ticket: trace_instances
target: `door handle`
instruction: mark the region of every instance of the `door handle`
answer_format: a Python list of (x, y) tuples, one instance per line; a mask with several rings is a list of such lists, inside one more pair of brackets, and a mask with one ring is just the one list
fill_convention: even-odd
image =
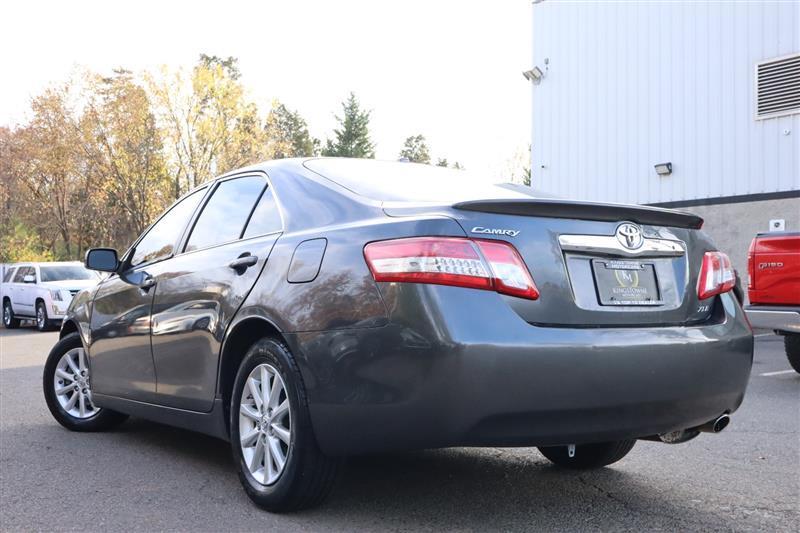
[(255, 265), (258, 261), (258, 257), (245, 253), (229, 263), (228, 266), (236, 271), (241, 274), (248, 268)]
[(151, 276), (147, 276), (142, 282), (139, 286), (140, 289), (145, 292), (148, 292), (150, 288), (151, 288), (157, 284), (155, 283), (157, 283), (155, 278)]

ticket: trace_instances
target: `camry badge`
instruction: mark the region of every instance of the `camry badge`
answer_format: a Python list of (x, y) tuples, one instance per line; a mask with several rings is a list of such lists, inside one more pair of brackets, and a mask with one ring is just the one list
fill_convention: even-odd
[(494, 228), (486, 228), (479, 226), (477, 226), (472, 228), (471, 232), (480, 234), (501, 235), (512, 237), (518, 236), (520, 232), (519, 230), (504, 229)]
[(643, 238), (641, 230), (639, 226), (632, 223), (627, 222), (619, 225), (616, 230), (616, 238), (623, 246), (631, 250), (639, 248), (643, 243)]

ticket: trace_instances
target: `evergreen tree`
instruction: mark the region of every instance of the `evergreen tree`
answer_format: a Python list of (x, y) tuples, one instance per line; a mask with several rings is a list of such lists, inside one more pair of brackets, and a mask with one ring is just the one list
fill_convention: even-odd
[(335, 139), (328, 139), (322, 155), (329, 156), (364, 158), (374, 158), (374, 145), (371, 141), (369, 131), (369, 121), (371, 112), (362, 110), (355, 94), (351, 92), (347, 100), (342, 103), (343, 116), (335, 116), (341, 127), (334, 130)]
[(282, 103), (275, 101), (267, 118), (265, 129), (269, 151), (269, 156), (274, 159), (293, 157), (308, 157), (314, 155), (315, 151), (314, 142), (309, 134), (306, 122), (297, 111), (291, 111)]
[(437, 161), (436, 166), (443, 167), (447, 167), (455, 169), (461, 170), (465, 169), (463, 168), (465, 167), (458, 162), (457, 161), (451, 165), (449, 163), (447, 158), (439, 158)]
[(404, 146), (399, 155), (401, 159), (404, 158), (411, 162), (421, 163), (430, 164), (430, 158), (429, 149), (427, 145), (425, 137), (422, 135), (408, 137), (405, 141)]

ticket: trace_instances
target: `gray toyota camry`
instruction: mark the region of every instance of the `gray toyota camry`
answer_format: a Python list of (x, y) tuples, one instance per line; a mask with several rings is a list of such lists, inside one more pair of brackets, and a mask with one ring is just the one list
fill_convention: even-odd
[(456, 446), (535, 446), (555, 465), (573, 468), (598, 468), (621, 460), (640, 438), (674, 444), (724, 429), (743, 398), (752, 363), (753, 335), (734, 293), (735, 277), (730, 261), (700, 229), (703, 221), (693, 214), (647, 207), (588, 203), (549, 198), (516, 185), (490, 185), (466, 172), (408, 163), (333, 158), (273, 161), (230, 173), (200, 186), (176, 202), (121, 255), (111, 248), (95, 248), (86, 253), (86, 266), (111, 275), (74, 298), (43, 372), (44, 396), (55, 419), (71, 431), (106, 430), (132, 415), (228, 439), (244, 489), (256, 504), (275, 512), (313, 506), (329, 494), (342, 457), (355, 454)]

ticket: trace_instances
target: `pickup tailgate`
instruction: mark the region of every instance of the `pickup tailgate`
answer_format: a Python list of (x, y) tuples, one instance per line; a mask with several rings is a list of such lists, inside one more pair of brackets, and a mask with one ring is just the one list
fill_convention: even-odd
[(748, 257), (748, 268), (749, 272), (748, 295), (751, 304), (796, 306), (800, 305), (800, 233), (781, 233), (775, 234), (759, 235), (752, 241)]

